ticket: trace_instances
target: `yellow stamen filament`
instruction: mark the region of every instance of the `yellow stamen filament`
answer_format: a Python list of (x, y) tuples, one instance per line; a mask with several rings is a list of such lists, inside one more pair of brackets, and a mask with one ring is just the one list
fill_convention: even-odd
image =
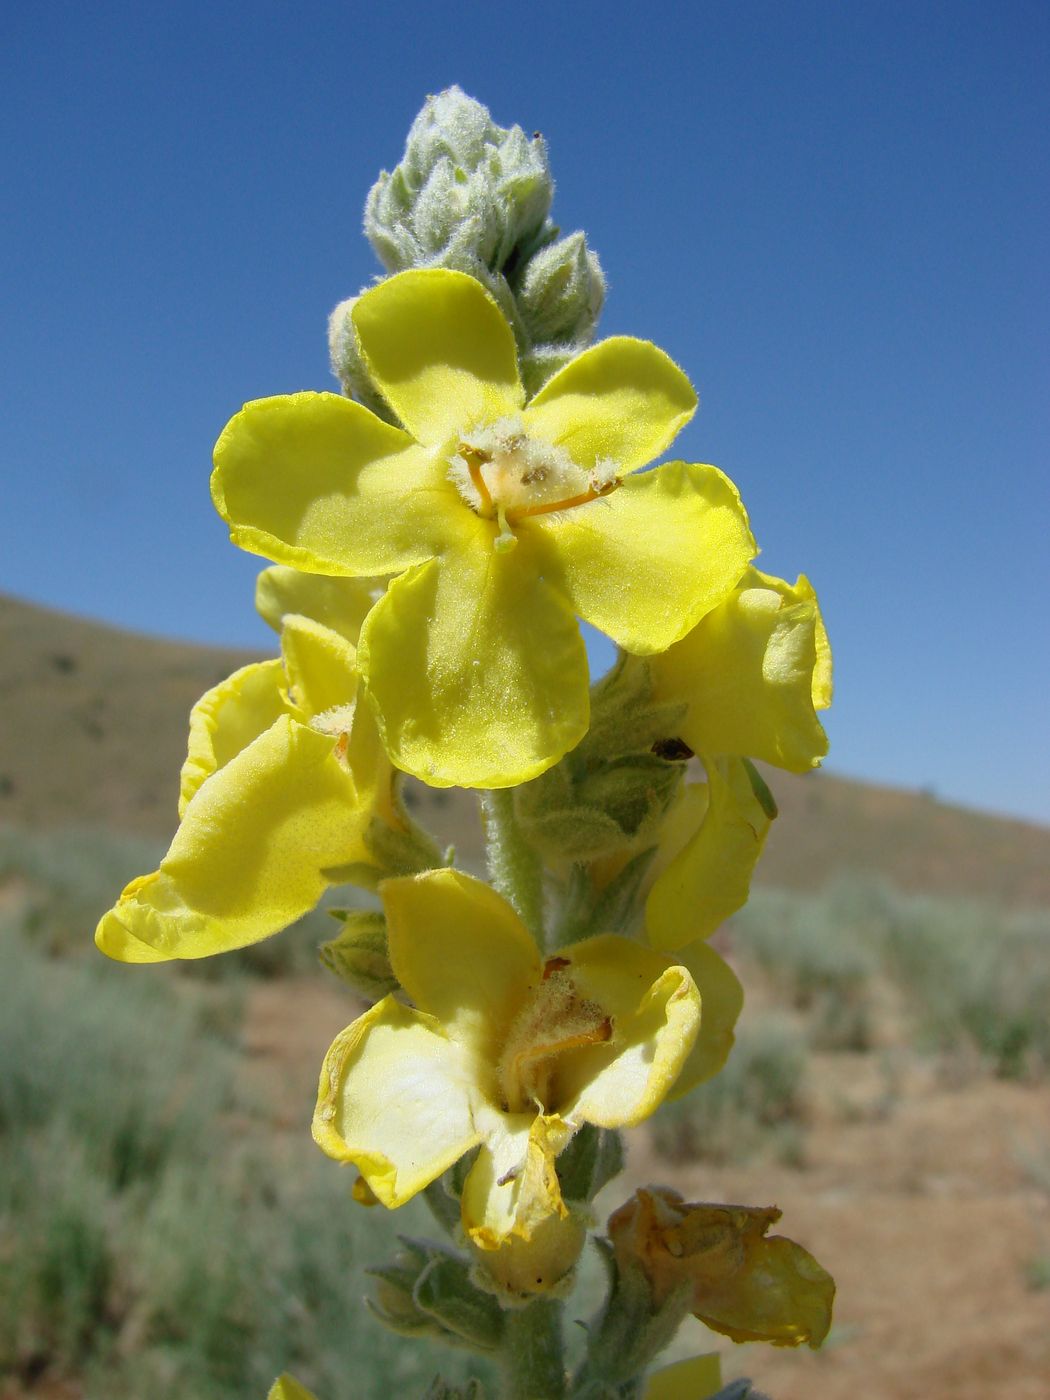
[(487, 518), (492, 518), (495, 513), (494, 503), (483, 475), (481, 468), (485, 460), (480, 454), (461, 446), (461, 452), (466, 463), (471, 480), (481, 499), (481, 507), (480, 514)]

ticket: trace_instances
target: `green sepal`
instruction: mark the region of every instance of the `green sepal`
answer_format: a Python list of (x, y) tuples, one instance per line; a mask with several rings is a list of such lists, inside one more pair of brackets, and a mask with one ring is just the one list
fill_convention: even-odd
[(431, 1261), (431, 1253), (426, 1244), (399, 1237), (402, 1248), (391, 1263), (367, 1269), (366, 1273), (376, 1280), (375, 1296), (365, 1299), (366, 1305), (385, 1326), (399, 1335), (414, 1336), (427, 1336), (440, 1340), (446, 1340), (445, 1332), (430, 1315), (420, 1310), (414, 1301), (414, 1289), (419, 1277)]
[(425, 1187), (422, 1194), (436, 1221), (452, 1238), (457, 1238), (461, 1223), (461, 1212), (460, 1195), (451, 1189), (451, 1169)]
[(779, 814), (778, 806), (772, 792), (762, 776), (750, 759), (744, 757), (741, 761), (746, 772), (753, 792), (757, 801), (765, 814), (771, 821), (776, 819)]
[(651, 670), (644, 659), (621, 653), (617, 663), (591, 690), (591, 728), (583, 743), (600, 751), (625, 753), (640, 750), (651, 750), (654, 743), (675, 733), (688, 712), (688, 704), (676, 701), (653, 701)]
[(346, 396), (361, 403), (384, 421), (399, 427), (399, 420), (372, 380), (368, 367), (360, 351), (354, 331), (351, 314), (357, 298), (348, 298), (336, 306), (329, 316), (328, 337), (331, 369)]
[(579, 1381), (598, 1385), (591, 1391), (580, 1389), (579, 1394), (602, 1394), (601, 1386), (625, 1385), (640, 1376), (671, 1341), (688, 1311), (692, 1295), (691, 1285), (687, 1282), (680, 1285), (658, 1306), (654, 1306), (650, 1284), (637, 1264), (620, 1269), (610, 1242), (597, 1236), (594, 1242), (606, 1267), (609, 1283), (608, 1297), (596, 1317), (587, 1326), (587, 1355)]
[(367, 1000), (374, 1002), (399, 988), (399, 983), (392, 970), (388, 956), (386, 922), (382, 912), (347, 909), (334, 909), (329, 912), (344, 925), (337, 937), (320, 945), (319, 956), (322, 964)]
[(459, 1253), (440, 1243), (398, 1236), (401, 1247), (393, 1262), (366, 1270), (376, 1281), (375, 1298), (366, 1300), (373, 1313), (390, 1329), (402, 1335), (425, 1335), (448, 1344), (480, 1352), (496, 1351), (501, 1344), (504, 1324), (503, 1313), (496, 1299), (471, 1283), (469, 1262)]
[(521, 354), (519, 364), (523, 386), (529, 399), (535, 396), (543, 386), (554, 374), (587, 348), (586, 342), (535, 345)]
[(597, 257), (587, 248), (584, 234), (577, 232), (541, 248), (529, 261), (518, 292), (519, 308), (533, 343), (563, 341), (570, 337), (589, 336), (598, 322), (604, 299), (605, 283)]
[(353, 862), (345, 865), (326, 868), (323, 872), (328, 883), (334, 885), (350, 884), (370, 892), (375, 892), (379, 882), (385, 874), (375, 866), (364, 862)]
[(533, 819), (522, 820), (521, 824), (527, 832), (530, 840), (550, 858), (578, 862), (591, 860), (620, 849), (625, 843), (624, 833), (614, 820), (598, 809), (581, 805), (539, 814)]
[(584, 1124), (557, 1159), (556, 1167), (563, 1198), (567, 1201), (590, 1202), (606, 1184), (622, 1171), (624, 1164), (624, 1152), (621, 1134), (616, 1130), (601, 1129), (591, 1124)]
[(598, 933), (608, 931), (628, 932), (640, 916), (640, 897), (646, 875), (656, 853), (656, 846), (642, 851), (631, 859), (606, 887), (594, 905), (589, 932)]
[(591, 691), (591, 727), (581, 743), (546, 773), (514, 790), (516, 816), (525, 835), (555, 866), (567, 861), (588, 862), (623, 852), (655, 838), (658, 826), (680, 788), (685, 766), (677, 756), (669, 757), (657, 749), (674, 732), (686, 713), (685, 704), (652, 702), (650, 669), (639, 659), (625, 656)]
[(627, 837), (636, 838), (665, 811), (681, 780), (682, 770), (680, 763), (668, 761), (649, 752), (643, 752), (612, 759), (582, 778), (575, 788), (582, 805), (597, 807), (613, 820)]
[(497, 1350), (502, 1342), (504, 1323), (503, 1309), (491, 1294), (478, 1289), (472, 1282), (467, 1262), (459, 1256), (444, 1253), (432, 1259), (417, 1281), (413, 1295), (417, 1308), (434, 1319), (448, 1332), (458, 1338), (461, 1344), (480, 1352)]
[(426, 870), (441, 867), (443, 863), (442, 854), (426, 834), (413, 823), (407, 829), (398, 830), (380, 818), (373, 818), (365, 837), (365, 842), (380, 872), (380, 878), (421, 873)]

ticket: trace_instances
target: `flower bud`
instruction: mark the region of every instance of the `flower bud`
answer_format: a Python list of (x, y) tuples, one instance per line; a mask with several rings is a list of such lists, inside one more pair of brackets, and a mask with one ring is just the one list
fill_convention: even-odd
[(414, 266), (447, 266), (474, 273), (474, 263), (497, 273), (514, 256), (520, 263), (555, 233), (547, 218), (554, 191), (542, 138), (528, 139), (519, 126), (506, 130), (496, 126), (485, 108), (455, 87), (429, 98), (410, 130), (403, 159), (393, 173), (382, 173), (366, 200), (365, 233), (386, 268), (392, 272)]
[(351, 319), (351, 312), (357, 298), (351, 297), (338, 304), (330, 315), (328, 335), (331, 368), (343, 391), (348, 397), (355, 399), (387, 422), (396, 422), (395, 416), (372, 382), (359, 350)]
[(601, 311), (604, 299), (605, 283), (598, 259), (587, 247), (584, 233), (578, 232), (541, 248), (529, 261), (518, 295), (519, 307), (527, 330), (535, 342), (586, 340), (592, 333)]
[(336, 938), (321, 944), (319, 951), (320, 961), (367, 1001), (375, 1002), (396, 989), (399, 984), (391, 969), (387, 949), (386, 918), (379, 912), (351, 910), (332, 910), (332, 914), (342, 921), (342, 930)]
[(402, 164), (406, 177), (418, 189), (438, 160), (447, 157), (468, 172), (477, 168), (489, 146), (496, 142), (501, 133), (484, 105), (464, 93), (457, 84), (429, 97), (410, 127)]
[(565, 1297), (573, 1288), (575, 1281), (575, 1267), (588, 1235), (583, 1212), (571, 1209), (563, 1215), (552, 1213), (534, 1225), (528, 1240), (513, 1234), (494, 1249), (474, 1249), (475, 1265), (471, 1275), (477, 1285), (499, 1299), (503, 1306), (521, 1307), (541, 1295), (551, 1298)]
[(405, 1335), (427, 1335), (481, 1352), (497, 1350), (502, 1340), (503, 1312), (495, 1298), (488, 1292), (477, 1288), (471, 1280), (469, 1264), (462, 1256), (436, 1243), (401, 1238), (402, 1249), (391, 1263), (368, 1271), (377, 1280), (374, 1299), (368, 1305), (390, 1329)]
[(651, 701), (647, 668), (622, 663), (592, 689), (591, 726), (583, 741), (545, 774), (515, 790), (515, 811), (528, 837), (553, 863), (589, 862), (620, 854), (629, 856), (656, 842), (656, 829), (680, 787), (684, 764), (652, 752), (658, 737), (672, 731), (675, 717), (684, 712), (684, 705), (655, 704)]
[(568, 1201), (590, 1201), (611, 1180), (623, 1170), (624, 1152), (621, 1134), (615, 1130), (599, 1128), (591, 1124), (584, 1124), (559, 1156), (556, 1165), (563, 1198)]

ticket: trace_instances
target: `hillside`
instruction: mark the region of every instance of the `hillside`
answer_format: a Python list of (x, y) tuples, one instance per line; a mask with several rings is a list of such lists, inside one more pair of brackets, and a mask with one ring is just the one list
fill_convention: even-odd
[[(207, 687), (253, 657), (239, 651), (179, 643), (134, 634), (0, 596), (0, 637), (5, 663), (0, 681), (0, 822), (36, 828), (98, 825), (164, 838), (174, 830), (178, 772), (184, 755), (187, 711)], [(806, 889), (818, 887), (841, 871), (877, 873), (905, 889), (992, 898), (1016, 905), (1050, 904), (1050, 830), (942, 804), (927, 795), (887, 789), (822, 773), (800, 778), (777, 772), (768, 775), (781, 809), (759, 871), (763, 883)], [(473, 799), (463, 793), (419, 790), (417, 813), (446, 840), (455, 840), (464, 862), (476, 863), (481, 847)]]

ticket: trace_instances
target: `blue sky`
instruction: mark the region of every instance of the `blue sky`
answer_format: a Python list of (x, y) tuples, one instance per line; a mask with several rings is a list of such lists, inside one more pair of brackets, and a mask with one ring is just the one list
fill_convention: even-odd
[(0, 225), (5, 307), (0, 590), (130, 627), (204, 641), (270, 647), (250, 605), (257, 561), (231, 547), (207, 497), (210, 450), (221, 427), (246, 398), (328, 386), (325, 315), (379, 270), (359, 230), (362, 200), (380, 167), (394, 165), (423, 96), (456, 82), (491, 108), (496, 121), (544, 131), (558, 185), (554, 214), (564, 229), (585, 228), (611, 283), (602, 331), (651, 337), (686, 368), (701, 394), (701, 412), (675, 445), (675, 456), (719, 464), (742, 488), (769, 572), (808, 572), (821, 594), (838, 661), (830, 769), (993, 809), (1050, 821), (1047, 612), (1048, 270), (1050, 12), (1044, 3), (875, 3), (555, 3), (462, 5), (103, 3), (9, 6), (0, 22), (0, 107), (6, 139)]

